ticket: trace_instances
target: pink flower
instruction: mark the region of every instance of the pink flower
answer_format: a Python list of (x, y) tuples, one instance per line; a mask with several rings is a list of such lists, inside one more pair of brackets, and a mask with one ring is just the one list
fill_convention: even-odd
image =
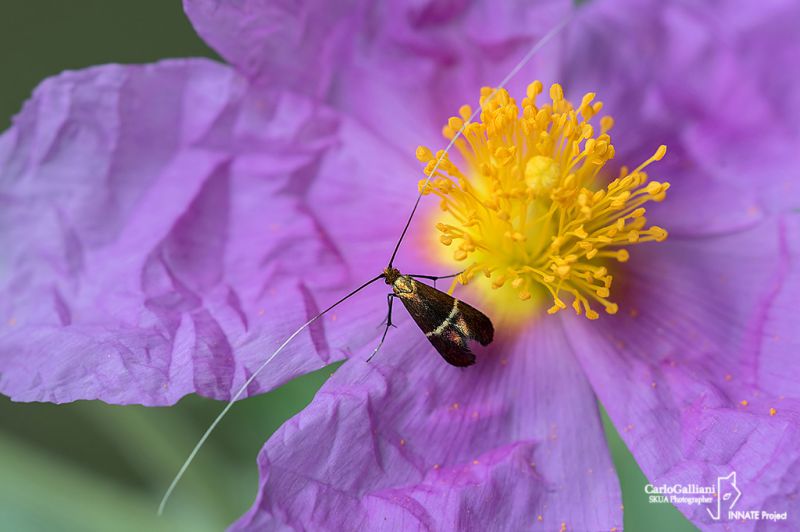
[[(652, 483), (712, 483), (736, 470), (742, 507), (796, 513), (800, 363), (797, 358), (798, 241), (798, 144), (797, 5), (785, 1), (756, 6), (610, 0), (582, 8), (563, 36), (540, 53), (508, 89), (520, 99), (532, 78), (561, 82), (574, 102), (586, 91), (596, 91), (614, 121), (615, 164), (637, 165), (665, 143), (670, 154), (650, 172), (671, 184), (668, 200), (647, 211), (650, 223), (670, 230), (665, 243), (637, 245), (613, 281), (618, 313), (593, 321), (566, 313), (537, 314), (522, 328), (497, 319), (497, 339), (474, 367), (462, 371), (445, 364), (401, 309), (384, 349), (367, 365), (385, 310), (385, 286), (374, 285), (327, 316), (287, 348), (247, 390), (254, 395), (336, 360), (348, 359), (305, 409), (269, 439), (259, 457), (261, 480), (257, 501), (236, 528), (379, 529), (529, 529), (607, 530), (623, 526), (620, 492), (598, 417), (599, 398)], [(416, 4), (186, 0), (185, 7), (197, 30), (232, 66), (201, 60), (173, 60), (145, 66), (103, 66), (46, 79), (0, 139), (0, 389), (14, 400), (65, 402), (82, 399), (165, 406), (192, 392), (226, 400), (290, 332), (353, 286), (382, 271), (415, 196), (420, 167), (413, 155), (418, 144), (441, 147), (440, 127), (465, 103), (475, 104), (481, 86), (498, 82), (535, 41), (566, 15), (570, 3), (423, 2)], [(430, 209), (417, 218), (396, 265), (414, 273), (451, 273), (426, 243), (434, 233)], [(702, 506), (678, 506), (699, 527), (719, 527)]]

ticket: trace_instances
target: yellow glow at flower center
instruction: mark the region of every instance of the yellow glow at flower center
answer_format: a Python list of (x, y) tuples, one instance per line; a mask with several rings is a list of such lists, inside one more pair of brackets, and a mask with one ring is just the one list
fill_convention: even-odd
[[(643, 168), (664, 156), (667, 147), (661, 145), (653, 156), (629, 173), (624, 167), (619, 177), (603, 187), (597, 175), (615, 153), (608, 132), (614, 123), (610, 117), (600, 119), (600, 134), (595, 137), (590, 120), (600, 111), (602, 104), (594, 101), (594, 93), (586, 94), (576, 109), (564, 98), (562, 88), (555, 83), (550, 90), (551, 102), (539, 107), (535, 104), (543, 85), (537, 81), (529, 85), (521, 110), (504, 89), (487, 102), (492, 88), (481, 89), (481, 105), (485, 103), (479, 121), (468, 124), (455, 144), (467, 166), (462, 170), (441, 152), (434, 155), (427, 147), (418, 147), (417, 158), (425, 163), (430, 182), (420, 181), (421, 192), (439, 196), (444, 214), (437, 226), (441, 243), (451, 248), (454, 259), (465, 264), (460, 280), (464, 285), (480, 274), (490, 279), (490, 290), (513, 290), (520, 301), (548, 299), (549, 314), (565, 308), (568, 301), (577, 313), (595, 320), (598, 307), (613, 315), (619, 308), (609, 298), (613, 279), (605, 265), (610, 260), (625, 262), (630, 258), (626, 246), (649, 241), (662, 241), (668, 235), (663, 228), (647, 225), (643, 203), (664, 200), (669, 184), (649, 180)], [(445, 137), (452, 139), (473, 111), (464, 105), (443, 130)], [(442, 158), (437, 172), (431, 176), (438, 158)]]

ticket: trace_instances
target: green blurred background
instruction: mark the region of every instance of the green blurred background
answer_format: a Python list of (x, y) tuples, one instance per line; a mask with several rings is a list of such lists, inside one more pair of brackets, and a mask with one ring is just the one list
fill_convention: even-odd
[[(16, 404), (0, 396), (0, 531), (220, 530), (251, 506), (257, 484), (255, 457), (262, 444), (280, 424), (305, 406), (333, 369), (329, 368), (297, 380), (276, 391), (241, 402), (220, 427), (179, 486), (163, 519), (154, 515), (161, 494), (197, 438), (222, 407), (221, 403), (190, 396), (171, 408), (118, 407), (90, 401), (60, 406), (44, 404)], [(40, 80), (66, 69), (75, 69), (102, 63), (142, 63), (169, 57), (199, 56), (218, 57), (196, 36), (177, 0), (2, 0), (0, 15), (0, 131), (8, 127), (11, 119)], [(626, 529), (656, 531), (696, 530), (670, 505), (649, 505), (643, 490), (646, 480), (605, 415), (607, 434), (623, 488)]]

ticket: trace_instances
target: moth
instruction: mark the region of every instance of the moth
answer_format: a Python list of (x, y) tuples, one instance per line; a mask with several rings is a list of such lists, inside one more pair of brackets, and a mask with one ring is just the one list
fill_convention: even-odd
[(474, 364), (476, 360), (468, 345), (468, 340), (473, 340), (484, 346), (492, 342), (494, 334), (494, 328), (490, 319), (481, 312), (468, 304), (430, 286), (420, 282), (416, 278), (440, 279), (444, 277), (402, 275), (398, 269), (388, 266), (383, 273), (386, 284), (391, 285), (393, 292), (387, 295), (389, 309), (386, 328), (378, 346), (370, 357), (370, 360), (381, 346), (389, 329), (393, 325), (391, 320), (393, 299), (399, 299), (429, 341), (447, 363), (457, 367), (466, 367)]

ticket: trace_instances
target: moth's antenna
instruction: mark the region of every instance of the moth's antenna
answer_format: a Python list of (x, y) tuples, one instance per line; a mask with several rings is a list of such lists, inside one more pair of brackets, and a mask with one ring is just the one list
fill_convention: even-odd
[(162, 515), (167, 502), (178, 483), (212, 432), (248, 387), (265, 368), (294, 338), (318, 319), (346, 300), (371, 284), (385, 277), (383, 273), (361, 285), (307, 321), (289, 336), (258, 368), (243, 384), (203, 434), (173, 479), (161, 500), (158, 509), (158, 516)]
[(420, 192), (394, 249), (388, 264), (389, 269), (393, 266), (393, 262), (420, 203), (425, 187), (438, 169), (442, 160), (447, 155), (454, 144), (462, 135), (464, 130), (471, 122), (495, 96), (497, 92), (504, 88), (532, 58), (535, 54), (563, 29), (572, 19), (575, 12), (571, 12), (568, 16), (553, 28), (533, 45), (526, 54), (501, 81), (494, 90), (477, 109), (475, 109), (449, 142), (441, 156), (437, 158), (436, 163), (431, 172), (427, 175)]

